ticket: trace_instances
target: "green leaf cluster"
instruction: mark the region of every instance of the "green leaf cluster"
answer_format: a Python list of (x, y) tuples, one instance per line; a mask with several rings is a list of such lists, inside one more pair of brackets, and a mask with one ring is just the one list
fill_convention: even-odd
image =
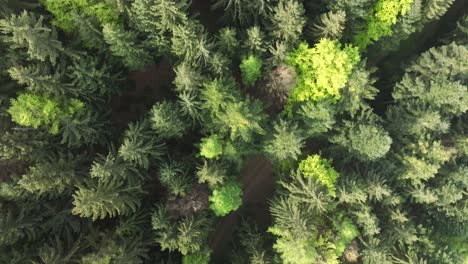
[(309, 156), (303, 160), (299, 164), (299, 171), (307, 178), (312, 178), (327, 188), (328, 192), (331, 196), (335, 196), (336, 187), (336, 183), (338, 179), (339, 175), (331, 165), (331, 161), (323, 158), (320, 155), (316, 154), (315, 155)]
[(300, 44), (298, 48), (289, 54), (288, 63), (296, 68), (298, 72), (298, 83), (292, 92), (289, 99), (289, 104), (310, 100), (315, 101), (326, 100), (324, 99), (335, 100), (340, 99), (341, 95), (341, 91), (345, 86), (352, 71), (354, 66), (359, 62), (360, 58), (359, 53), (357, 48), (347, 45), (341, 50), (341, 45), (338, 41), (324, 38), (311, 49), (306, 43)]
[(212, 209), (217, 216), (224, 216), (233, 211), (237, 210), (242, 204), (242, 191), (241, 187), (239, 183), (235, 181), (229, 181), (221, 186), (214, 189), (212, 194), (209, 198), (210, 203), (211, 201), (210, 209)]
[(367, 28), (363, 31), (359, 32), (355, 37), (354, 44), (362, 50), (366, 48), (370, 44), (375, 41), (379, 40), (381, 38), (392, 34), (392, 25), (396, 24), (398, 16), (406, 14), (410, 10), (413, 0), (379, 0), (376, 4), (373, 11), (369, 16), (367, 22)]
[(8, 111), (11, 115), (13, 121), (23, 126), (30, 126), (34, 128), (43, 127), (47, 128), (51, 134), (57, 134), (59, 131), (61, 123), (61, 118), (65, 116), (71, 116), (75, 114), (84, 107), (84, 103), (76, 99), (71, 99), (67, 102), (61, 103), (60, 101), (42, 96), (27, 93), (23, 93), (11, 101), (11, 105)]

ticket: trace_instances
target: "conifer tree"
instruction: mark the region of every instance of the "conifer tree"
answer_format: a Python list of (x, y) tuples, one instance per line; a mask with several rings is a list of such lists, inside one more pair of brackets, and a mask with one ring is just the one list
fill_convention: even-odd
[(122, 144), (119, 149), (119, 156), (125, 161), (129, 162), (135, 166), (138, 166), (146, 169), (150, 166), (150, 161), (161, 156), (162, 156), (162, 149), (163, 145), (156, 142), (156, 138), (154, 136), (151, 132), (150, 127), (146, 120), (142, 122), (134, 123), (130, 124), (129, 127), (125, 132), (125, 137)]
[(304, 139), (301, 130), (299, 130), (297, 124), (290, 124), (283, 120), (280, 120), (274, 124), (274, 131), (275, 131), (270, 139), (266, 141), (264, 149), (265, 153), (270, 156), (272, 160), (277, 161), (282, 161), (290, 159), (295, 160), (297, 159), (301, 152), (301, 148), (302, 148), (304, 144)]
[(43, 94), (57, 96), (62, 95), (66, 92), (65, 85), (62, 80), (62, 74), (58, 72), (51, 73), (46, 64), (33, 64), (25, 67), (19, 66), (13, 67), (8, 70), (11, 78), (17, 82), (22, 85), (27, 85), (27, 91), (38, 94)]
[(385, 156), (385, 155), (389, 150), (392, 143), (392, 140), (388, 133), (376, 120), (374, 114), (362, 114), (355, 122), (345, 121), (340, 133), (332, 138), (331, 137), (331, 142), (335, 143), (345, 148), (349, 154), (363, 161), (371, 161)]
[(7, 36), (5, 39), (8, 43), (11, 43), (13, 48), (18, 49), (26, 49), (29, 57), (40, 61), (44, 61), (48, 60), (55, 63), (64, 49), (61, 42), (57, 40), (57, 34), (54, 28), (49, 28), (44, 25), (43, 24), (44, 17), (40, 16), (39, 18), (33, 13), (24, 10), (20, 15), (13, 15), (5, 19), (0, 19), (0, 31)]
[(331, 11), (320, 15), (319, 21), (318, 21), (312, 25), (314, 26), (310, 28), (314, 36), (319, 39), (321, 38), (340, 39), (342, 36), (345, 25), (346, 17), (346, 13), (341, 10), (335, 12)]
[(120, 27), (112, 24), (105, 24), (103, 28), (103, 35), (106, 42), (110, 47), (110, 51), (114, 56), (121, 57), (124, 65), (133, 70), (137, 70), (143, 68), (150, 63), (152, 59), (148, 52), (140, 45), (137, 44), (138, 42), (136, 33), (131, 31), (127, 31)]
[(212, 7), (213, 9), (224, 10), (224, 19), (241, 25), (250, 24), (259, 20), (262, 16), (266, 15), (268, 8), (268, 1), (262, 0), (249, 1), (245, 0), (216, 0)]
[(158, 136), (165, 139), (168, 138), (177, 138), (181, 137), (184, 133), (188, 126), (188, 125), (184, 118), (180, 114), (180, 106), (175, 103), (167, 101), (163, 101), (154, 105), (150, 113), (150, 120), (152, 128), (156, 132)]
[(171, 251), (178, 250), (184, 255), (195, 253), (201, 250), (206, 242), (208, 233), (211, 229), (211, 220), (203, 213), (197, 215), (185, 217), (178, 219), (170, 216), (165, 208), (159, 205), (154, 211), (152, 215), (152, 227), (156, 234), (155, 241), (160, 245), (162, 249)]
[(305, 12), (301, 2), (292, 0), (293, 1), (279, 1), (277, 6), (273, 7), (272, 22), (273, 26), (272, 33), (275, 39), (283, 41), (290, 46), (296, 46), (302, 33), (303, 28), (306, 22), (306, 19), (304, 15)]

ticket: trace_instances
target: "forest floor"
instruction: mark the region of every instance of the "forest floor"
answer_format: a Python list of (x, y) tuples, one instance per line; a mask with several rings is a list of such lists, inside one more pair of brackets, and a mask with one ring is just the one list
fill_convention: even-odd
[[(247, 213), (257, 225), (260, 230), (264, 230), (269, 226), (271, 221), (269, 211), (269, 202), (274, 192), (274, 177), (272, 171), (272, 165), (268, 160), (261, 156), (257, 156), (248, 161), (241, 174), (241, 179), (243, 187), (243, 206), (241, 210)], [(229, 247), (234, 235), (236, 228), (241, 220), (240, 212), (236, 211), (220, 219), (211, 237), (209, 244), (213, 251), (212, 257), (216, 264), (224, 257), (229, 255), (231, 249)]]

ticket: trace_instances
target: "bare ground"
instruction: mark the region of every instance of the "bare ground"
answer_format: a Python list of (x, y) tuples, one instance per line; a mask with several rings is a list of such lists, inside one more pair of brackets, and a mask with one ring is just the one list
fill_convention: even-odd
[[(274, 180), (271, 163), (263, 157), (259, 156), (248, 161), (242, 172), (241, 177), (243, 188), (243, 209), (256, 223), (261, 231), (270, 225), (270, 218), (268, 202), (274, 192)], [(236, 211), (220, 219), (210, 239), (209, 244), (213, 251), (212, 260), (216, 263), (221, 263), (220, 261), (224, 256), (228, 254), (230, 250), (229, 245), (233, 237), (235, 230), (240, 219), (240, 214)]]

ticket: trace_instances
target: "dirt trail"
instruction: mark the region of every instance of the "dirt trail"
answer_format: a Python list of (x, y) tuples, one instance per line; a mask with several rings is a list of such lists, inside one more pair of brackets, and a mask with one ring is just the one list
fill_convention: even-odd
[[(261, 156), (258, 156), (248, 161), (242, 172), (241, 177), (243, 188), (243, 209), (254, 220), (261, 230), (267, 227), (270, 222), (270, 215), (268, 209), (268, 202), (274, 191), (274, 178), (272, 172), (272, 166), (270, 162)], [(209, 243), (213, 251), (212, 259), (215, 263), (219, 263), (224, 256), (229, 253), (229, 244), (234, 234), (235, 229), (240, 219), (239, 212), (234, 212), (220, 219), (212, 235)]]

